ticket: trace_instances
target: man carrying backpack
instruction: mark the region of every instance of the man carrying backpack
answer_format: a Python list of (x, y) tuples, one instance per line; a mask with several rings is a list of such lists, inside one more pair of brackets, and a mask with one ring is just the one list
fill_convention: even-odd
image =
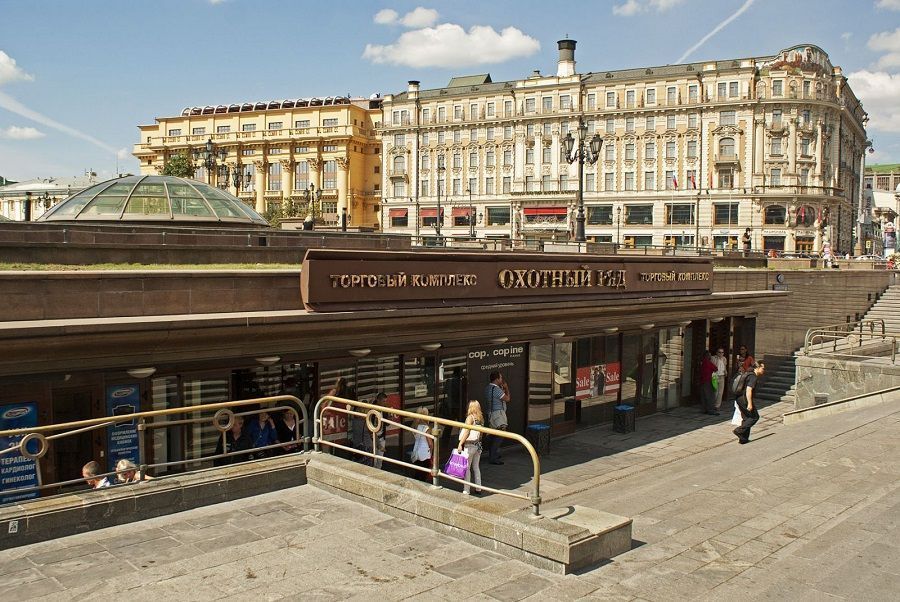
[(760, 417), (754, 399), (754, 392), (757, 386), (758, 380), (765, 373), (765, 366), (763, 362), (759, 362), (752, 365), (752, 371), (746, 374), (742, 384), (741, 392), (737, 396), (736, 401), (742, 420), (740, 425), (732, 431), (738, 438), (740, 444), (745, 444), (749, 442), (751, 428), (756, 424)]

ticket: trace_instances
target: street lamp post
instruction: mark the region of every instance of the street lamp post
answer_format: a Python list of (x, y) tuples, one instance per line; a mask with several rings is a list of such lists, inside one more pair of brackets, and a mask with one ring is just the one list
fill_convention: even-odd
[(441, 243), (441, 228), (442, 224), (441, 201), (442, 175), (445, 171), (444, 156), (445, 155), (441, 154), (437, 157), (438, 164), (437, 165), (437, 214), (435, 224), (436, 233), (439, 246)]
[(472, 192), (471, 187), (467, 190), (469, 197), (469, 217), (468, 217), (470, 229), (470, 238), (475, 239), (475, 224), (476, 216), (474, 206), (472, 200)]
[(621, 217), (621, 210), (622, 210), (621, 206), (616, 206), (616, 223), (617, 227), (616, 238), (616, 250), (619, 247), (621, 239), (620, 240)]
[(192, 156), (195, 161), (200, 161), (202, 165), (206, 168), (207, 174), (207, 183), (212, 185), (212, 174), (216, 171), (217, 163), (217, 157), (223, 164), (227, 157), (228, 151), (223, 148), (217, 149), (210, 137), (202, 149), (196, 149), (192, 150)]
[(314, 229), (315, 217), (315, 208), (314, 204), (318, 203), (322, 194), (321, 189), (316, 190), (315, 185), (311, 183), (308, 189), (304, 189), (304, 197), (307, 203), (307, 214), (303, 224), (303, 230), (307, 230), (310, 231)]
[(585, 218), (583, 194), (584, 185), (583, 180), (584, 163), (587, 161), (589, 165), (595, 164), (599, 158), (602, 143), (602, 139), (597, 133), (592, 137), (588, 145), (584, 144), (587, 133), (587, 124), (580, 118), (578, 128), (579, 136), (577, 147), (571, 132), (568, 132), (564, 140), (566, 153), (565, 157), (568, 163), (578, 162), (578, 177), (577, 200), (578, 209), (576, 219), (575, 240), (580, 243), (586, 241), (585, 230)]

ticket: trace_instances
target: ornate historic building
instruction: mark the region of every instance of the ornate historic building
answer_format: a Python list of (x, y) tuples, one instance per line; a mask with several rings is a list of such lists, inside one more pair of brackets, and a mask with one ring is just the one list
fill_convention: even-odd
[(376, 132), (381, 116), (379, 98), (369, 99), (330, 97), (187, 108), (177, 117), (158, 117), (154, 124), (139, 126), (141, 142), (135, 145), (133, 152), (140, 162), (142, 174), (158, 174), (171, 156), (182, 153), (204, 152), (209, 142), (214, 161), (196, 160), (195, 178), (226, 189), (253, 205), (261, 214), (274, 207), (284, 210), (293, 207), (295, 215), (306, 216), (310, 190), (322, 193), (313, 196), (316, 216), (321, 224), (339, 226), (345, 213), (348, 227), (378, 227), (381, 177), (380, 141)]
[(413, 80), (405, 92), (383, 98), (383, 218), (385, 231), (425, 236), (478, 237), (566, 240), (574, 231), (578, 166), (567, 161), (563, 147), (567, 133), (577, 137), (579, 122), (585, 123), (588, 139), (599, 134), (603, 145), (594, 165), (585, 165), (584, 186), (588, 240), (634, 246), (656, 245), (727, 248), (739, 247), (743, 232), (750, 227), (753, 247), (803, 253), (818, 251), (826, 240), (839, 250), (849, 250), (860, 192), (862, 155), (866, 147), (866, 115), (841, 72), (818, 46), (797, 45), (772, 56), (591, 73), (576, 73), (573, 40), (562, 40), (556, 75), (537, 72), (521, 80), (494, 83), (488, 75), (453, 78), (446, 88), (424, 90)]

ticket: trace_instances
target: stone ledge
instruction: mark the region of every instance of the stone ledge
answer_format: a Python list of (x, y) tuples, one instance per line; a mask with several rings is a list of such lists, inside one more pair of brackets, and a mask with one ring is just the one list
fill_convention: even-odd
[[(172, 476), (128, 486), (120, 486), (94, 491), (85, 491), (38, 499), (0, 508), (0, 550), (93, 530), (137, 521), (305, 484), (308, 454), (296, 454)], [(10, 533), (11, 521), (15, 524), (16, 533)]]
[(783, 415), (783, 425), (790, 425), (798, 424), (813, 419), (828, 416), (848, 411), (871, 407), (885, 403), (900, 401), (900, 391), (897, 387), (887, 390), (860, 395), (788, 412)]
[(540, 517), (534, 517), (530, 509), (509, 511), (508, 507), (491, 500), (465, 497), (458, 492), (441, 488), (324, 454), (312, 454), (307, 469), (308, 483), (327, 491), (366, 505), (385, 513), (457, 538), (461, 540), (559, 574), (565, 574), (613, 557), (631, 549), (631, 519), (579, 506), (545, 509)]

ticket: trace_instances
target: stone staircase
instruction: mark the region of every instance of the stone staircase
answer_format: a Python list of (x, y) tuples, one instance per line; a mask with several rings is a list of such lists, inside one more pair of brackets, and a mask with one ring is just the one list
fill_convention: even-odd
[(863, 319), (884, 319), (886, 332), (891, 333), (900, 333), (900, 285), (892, 285), (887, 288), (884, 293), (881, 294), (876, 302), (865, 315)]
[(755, 398), (767, 405), (783, 402), (794, 404), (795, 400), (796, 378), (796, 369), (795, 364), (796, 354), (777, 358), (766, 356), (766, 374), (761, 380), (761, 384)]

